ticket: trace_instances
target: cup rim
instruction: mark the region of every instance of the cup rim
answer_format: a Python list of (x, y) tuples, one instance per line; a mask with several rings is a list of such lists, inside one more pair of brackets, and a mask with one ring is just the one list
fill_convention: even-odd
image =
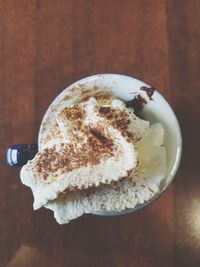
[[(167, 178), (168, 181), (161, 191), (157, 193), (150, 199), (142, 204), (138, 204), (133, 208), (128, 208), (124, 210), (120, 211), (109, 211), (105, 210), (95, 211), (89, 214), (101, 216), (115, 216), (128, 214), (142, 209), (150, 205), (162, 195), (172, 183), (179, 167), (180, 165), (182, 153), (182, 138), (180, 126), (177, 118), (173, 109), (169, 103), (163, 95), (159, 92), (157, 88), (156, 88), (155, 92), (158, 96), (164, 100), (165, 105), (167, 105), (172, 115), (173, 115), (175, 124), (177, 139), (178, 140), (177, 145), (175, 160), (173, 164), (173, 166)], [(57, 100), (63, 93), (65, 91), (83, 82), (87, 82), (88, 80), (95, 79), (107, 76), (107, 77), (112, 76), (121, 76), (125, 78), (129, 78), (140, 81), (141, 82), (145, 85), (149, 87), (152, 86), (141, 79), (134, 76), (131, 76), (119, 73), (99, 73), (101, 74), (96, 74), (89, 76), (84, 77), (69, 85), (60, 92), (51, 103), (47, 109), (44, 115), (40, 126), (38, 138), (40, 136), (41, 128), (41, 126), (49, 109)]]

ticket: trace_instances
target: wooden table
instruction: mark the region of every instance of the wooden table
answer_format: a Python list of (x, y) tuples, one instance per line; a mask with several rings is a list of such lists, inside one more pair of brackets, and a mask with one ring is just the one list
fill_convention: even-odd
[[(0, 149), (1, 153), (0, 176), (0, 266), (12, 267), (43, 266), (54, 267), (74, 266), (157, 267), (200, 266), (200, 189), (199, 160), (200, 78), (200, 1), (152, 0), (122, 0), (50, 0), (46, 1), (22, 0), (0, 0)], [(155, 86), (169, 101), (175, 110), (181, 125), (183, 137), (183, 154), (181, 166), (173, 183), (161, 198), (144, 210), (121, 217), (106, 217), (84, 216), (66, 225), (61, 226), (56, 223), (50, 211), (42, 209), (33, 213), (32, 206), (33, 198), (30, 190), (22, 185), (19, 178), (19, 169), (8, 168), (5, 163), (5, 151), (9, 145), (19, 143), (31, 143), (37, 140), (38, 129), (43, 115), (49, 104), (60, 91), (71, 83), (85, 76), (106, 72), (122, 73), (138, 77)]]

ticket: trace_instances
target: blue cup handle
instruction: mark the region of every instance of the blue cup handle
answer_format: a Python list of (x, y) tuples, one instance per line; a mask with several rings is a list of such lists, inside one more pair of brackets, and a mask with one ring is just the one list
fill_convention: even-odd
[(38, 144), (17, 144), (19, 145), (14, 145), (7, 149), (6, 156), (6, 158), (8, 166), (13, 167), (20, 167), (26, 164), (28, 161), (29, 160), (33, 159), (36, 154), (38, 151)]

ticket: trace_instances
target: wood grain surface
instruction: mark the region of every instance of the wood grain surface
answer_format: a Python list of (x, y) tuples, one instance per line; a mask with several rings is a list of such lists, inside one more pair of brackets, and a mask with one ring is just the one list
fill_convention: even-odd
[[(199, 77), (200, 63), (200, 1), (174, 0), (84, 0), (18, 0), (0, 0), (0, 267), (46, 267), (80, 266), (129, 267), (135, 266), (140, 267), (175, 267), (200, 266), (200, 186), (199, 159), (200, 81)], [(71, 83), (85, 76), (107, 72), (122, 73), (138, 77), (155, 86), (173, 106), (180, 122), (183, 136), (183, 155), (180, 168), (172, 185), (156, 202), (143, 210), (129, 215), (118, 217), (97, 217), (88, 215), (62, 226), (56, 223), (50, 211), (43, 209), (33, 212), (32, 207), (33, 198), (30, 190), (21, 184), (19, 178), (19, 169), (7, 168), (5, 161), (5, 149), (12, 144), (36, 142), (40, 123), (46, 109), (57, 94)]]

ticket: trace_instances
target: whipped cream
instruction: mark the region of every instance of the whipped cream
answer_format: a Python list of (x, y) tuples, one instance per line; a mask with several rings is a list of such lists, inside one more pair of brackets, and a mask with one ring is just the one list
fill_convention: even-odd
[(162, 125), (157, 123), (150, 126), (149, 122), (141, 119), (134, 114), (133, 108), (127, 108), (124, 102), (114, 97), (110, 92), (96, 90), (87, 90), (83, 93), (71, 91), (72, 96), (64, 96), (52, 106), (46, 119), (42, 124), (39, 141), (39, 152), (34, 159), (28, 162), (21, 170), (21, 179), (23, 183), (31, 188), (34, 196), (34, 210), (43, 206), (52, 210), (57, 221), (62, 224), (78, 217), (85, 213), (90, 213), (102, 211), (121, 211), (127, 208), (132, 208), (149, 200), (159, 191), (159, 186), (165, 174), (166, 162), (165, 148), (163, 146), (164, 131)]
[[(21, 170), (21, 179), (23, 183), (31, 188), (35, 199), (34, 204), (35, 209), (39, 208), (44, 205), (50, 200), (57, 198), (63, 191), (67, 190), (84, 189), (92, 187), (96, 187), (100, 184), (108, 184), (112, 181), (117, 181), (128, 175), (128, 172), (136, 167), (137, 161), (137, 155), (131, 138), (136, 138), (140, 139), (141, 132), (137, 131), (134, 134), (130, 132), (131, 126), (137, 120), (131, 112), (127, 109), (122, 101), (117, 100), (113, 100), (109, 106), (101, 106), (94, 97), (90, 97), (89, 99), (65, 108), (59, 111), (56, 117), (57, 124), (54, 128), (50, 128), (49, 136), (51, 136), (46, 144), (44, 149), (36, 155), (34, 159), (28, 162)], [(144, 126), (148, 128), (148, 123), (143, 121)], [(55, 133), (58, 133), (58, 137), (54, 139)]]

